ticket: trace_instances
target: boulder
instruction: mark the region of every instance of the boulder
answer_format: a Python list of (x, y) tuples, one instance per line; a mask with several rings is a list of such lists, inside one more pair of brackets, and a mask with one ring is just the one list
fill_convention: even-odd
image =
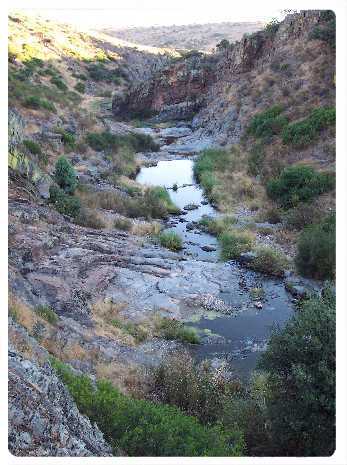
[(202, 246), (201, 248), (203, 251), (210, 252), (216, 251), (217, 249), (216, 247), (208, 245), (204, 245), (206, 246)]

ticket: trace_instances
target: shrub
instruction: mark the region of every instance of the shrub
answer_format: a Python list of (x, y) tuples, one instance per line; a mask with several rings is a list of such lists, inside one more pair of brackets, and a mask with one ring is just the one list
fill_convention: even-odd
[(135, 340), (137, 343), (141, 343), (145, 341), (148, 337), (148, 333), (145, 329), (145, 328), (138, 324), (136, 324), (132, 322), (124, 322), (118, 319), (112, 319), (111, 322), (112, 325), (131, 335)]
[(228, 382), (223, 378), (223, 374), (214, 372), (206, 362), (199, 364), (186, 352), (181, 352), (178, 354), (167, 357), (159, 366), (149, 371), (147, 381), (149, 388), (149, 398), (153, 398), (163, 403), (177, 406), (182, 411), (195, 416), (204, 424), (214, 423), (220, 420), (224, 410), (225, 402), (235, 389), (232, 382)]
[(119, 449), (123, 450), (128, 456), (230, 456), (242, 454), (243, 449), (242, 438), (233, 432), (226, 432), (219, 426), (202, 426), (197, 419), (183, 414), (176, 407), (158, 404), (145, 400), (134, 399), (126, 396), (106, 381), (97, 381), (95, 389), (90, 379), (86, 375), (77, 376), (73, 374), (70, 368), (56, 360), (52, 360), (52, 364), (60, 377), (67, 386), (81, 413), (87, 415), (92, 422), (96, 422), (105, 437), (112, 445), (115, 452)]
[(101, 229), (105, 228), (105, 224), (101, 217), (100, 216), (95, 210), (91, 209), (84, 208), (80, 208), (78, 215), (75, 218), (74, 222), (79, 225), (86, 227), (89, 227), (95, 229)]
[(277, 208), (273, 207), (269, 207), (264, 210), (258, 215), (258, 220), (267, 222), (271, 224), (277, 224), (281, 222), (282, 220), (281, 215), (281, 211)]
[[(169, 211), (174, 213), (180, 211), (171, 201), (165, 188), (157, 187), (159, 188), (149, 188), (143, 195), (136, 197), (130, 197), (115, 191), (106, 191), (78, 193), (79, 196), (83, 198), (84, 202), (91, 208), (100, 208), (108, 210), (113, 210), (121, 215), (127, 216), (133, 218), (143, 217), (147, 219), (156, 218), (165, 218)], [(169, 205), (167, 202), (167, 197), (170, 201)]]
[(116, 150), (121, 147), (128, 146), (136, 152), (143, 151), (159, 151), (159, 145), (155, 143), (152, 137), (148, 135), (137, 133), (133, 133), (122, 135), (116, 135), (106, 131), (102, 133), (90, 133), (86, 135), (86, 140), (90, 147), (97, 151)]
[(282, 207), (287, 208), (295, 206), (300, 202), (308, 202), (319, 195), (333, 189), (335, 184), (335, 180), (333, 175), (329, 173), (320, 173), (314, 170), (312, 167), (304, 165), (294, 165), (284, 169), (278, 178), (274, 178), (267, 183), (267, 192), (270, 198), (277, 201)]
[(262, 273), (275, 276), (282, 277), (287, 266), (288, 262), (286, 258), (282, 253), (271, 248), (272, 247), (264, 246), (262, 247), (257, 247), (255, 250), (256, 258), (248, 265), (253, 269)]
[(270, 22), (266, 24), (265, 28), (265, 32), (271, 36), (273, 36), (277, 31), (280, 25), (280, 22), (275, 18), (270, 21)]
[(221, 247), (221, 256), (223, 260), (236, 259), (240, 257), (241, 253), (249, 251), (253, 248), (255, 242), (254, 235), (248, 231), (244, 231), (237, 229), (229, 229), (229, 230), (222, 232), (218, 237)]
[(182, 249), (182, 240), (180, 236), (178, 234), (173, 231), (167, 231), (160, 233), (158, 237), (160, 245), (169, 249), (173, 251), (177, 251)]
[(109, 149), (115, 148), (118, 146), (117, 141), (118, 141), (117, 137), (109, 132), (106, 131), (102, 133), (88, 133), (86, 137), (86, 141), (90, 146), (93, 149), (97, 151), (101, 151)]
[(156, 332), (159, 337), (169, 340), (178, 340), (182, 342), (193, 344), (199, 344), (200, 340), (194, 328), (190, 328), (186, 327), (183, 323), (175, 319), (165, 318), (161, 318), (156, 325)]
[(309, 225), (319, 222), (323, 219), (324, 214), (318, 203), (319, 201), (318, 199), (314, 204), (300, 203), (294, 208), (288, 210), (284, 216), (284, 223), (288, 229), (293, 229), (300, 230)]
[(59, 89), (63, 91), (67, 90), (68, 88), (62, 79), (58, 78), (60, 77), (52, 77), (51, 79), (51, 83), (53, 84)]
[(83, 81), (87, 81), (87, 79), (88, 79), (86, 75), (78, 73), (73, 73), (72, 76)]
[[(144, 198), (145, 204), (147, 204), (147, 208), (151, 210), (155, 209), (157, 204), (162, 205), (167, 209), (168, 213), (174, 214), (178, 214), (180, 211), (178, 207), (173, 203), (168, 192), (166, 188), (161, 186), (154, 186), (156, 187), (151, 187), (146, 190)], [(156, 217), (155, 212), (152, 212), (151, 216), (155, 218)], [(159, 206), (158, 205), (158, 209), (160, 210)]]
[(334, 12), (329, 10), (322, 12), (321, 16), (322, 22), (313, 28), (309, 35), (309, 40), (321, 40), (327, 43), (334, 50), (336, 46), (336, 20)]
[(335, 276), (336, 250), (336, 235), (335, 214), (330, 214), (325, 220), (320, 223), (306, 227), (299, 237), (297, 247), (297, 253), (295, 262), (299, 272), (305, 276), (313, 277), (319, 279), (333, 279)]
[(41, 155), (42, 153), (40, 145), (36, 142), (32, 140), (23, 140), (23, 143), (26, 148), (34, 155)]
[(294, 313), (292, 318), (283, 330), (276, 330), (271, 337), (266, 351), (262, 356), (260, 367), (268, 372), (268, 391), (266, 396), (267, 414), (267, 428), (271, 437), (271, 448), (266, 455), (283, 456), (329, 456), (335, 451), (335, 335), (336, 331), (335, 312), (335, 298), (331, 290), (325, 289), (321, 297), (316, 296), (304, 302), (300, 311)]
[(229, 227), (237, 223), (237, 218), (230, 216), (223, 216), (218, 218), (214, 218), (206, 216), (203, 216), (199, 222), (199, 223), (203, 228), (205, 230), (211, 234), (217, 236), (229, 229)]
[(65, 146), (72, 150), (75, 148), (76, 143), (74, 134), (71, 133), (62, 128), (57, 128), (56, 127), (55, 132), (61, 135), (61, 140), (64, 145)]
[(285, 126), (288, 124), (287, 118), (282, 116), (281, 114), (283, 110), (282, 106), (277, 105), (257, 114), (252, 118), (250, 123), (247, 129), (247, 133), (253, 135), (254, 137), (267, 139), (271, 137), (276, 134), (280, 134)]
[(58, 317), (57, 315), (52, 308), (47, 305), (41, 305), (36, 308), (36, 313), (41, 317), (53, 325), (57, 323), (58, 321)]
[(205, 149), (201, 154), (197, 160), (194, 165), (194, 174), (199, 182), (203, 173), (210, 172), (221, 169), (225, 169), (225, 165), (228, 163), (229, 159), (227, 151), (222, 149)]
[(85, 89), (85, 84), (81, 82), (79, 82), (75, 85), (74, 89), (75, 88), (78, 92), (83, 94), (84, 93), (86, 88)]
[(77, 181), (76, 174), (74, 169), (68, 160), (64, 157), (59, 157), (55, 165), (55, 169), (54, 178), (59, 187), (65, 192), (72, 195), (74, 193), (77, 186)]
[(265, 157), (264, 145), (259, 143), (258, 143), (254, 145), (253, 145), (249, 153), (248, 158), (248, 172), (250, 175), (257, 176), (261, 173)]
[(121, 230), (128, 231), (131, 229), (132, 225), (132, 221), (126, 218), (116, 218), (114, 222), (114, 227)]
[(50, 196), (50, 202), (53, 203), (56, 209), (59, 213), (74, 217), (77, 217), (80, 211), (81, 207), (80, 200), (73, 196), (66, 194), (63, 190), (56, 186), (52, 185), (49, 190)]
[(307, 119), (289, 124), (283, 131), (283, 142), (298, 148), (303, 148), (311, 144), (316, 138), (320, 131), (330, 126), (335, 124), (336, 114), (336, 109), (331, 107), (321, 107), (313, 110)]
[(38, 109), (42, 108), (55, 113), (56, 111), (54, 104), (44, 99), (37, 96), (30, 96), (24, 99), (24, 106), (34, 109)]

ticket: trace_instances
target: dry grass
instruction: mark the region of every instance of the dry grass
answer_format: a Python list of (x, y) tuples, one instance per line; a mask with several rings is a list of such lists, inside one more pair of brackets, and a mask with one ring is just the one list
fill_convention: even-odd
[(119, 362), (115, 363), (103, 362), (101, 361), (95, 365), (96, 378), (101, 379), (106, 379), (110, 381), (112, 385), (116, 387), (125, 394), (129, 394), (130, 393), (136, 397), (136, 393), (142, 393), (143, 389), (143, 382), (138, 367), (133, 365), (126, 365)]
[(128, 304), (124, 302), (114, 303), (110, 300), (100, 300), (92, 305), (91, 311), (93, 320), (96, 324), (95, 331), (98, 336), (108, 337), (119, 341), (128, 345), (133, 346), (135, 342), (133, 337), (121, 329), (112, 324), (112, 320), (123, 320), (122, 313)]
[(134, 222), (131, 229), (131, 232), (136, 235), (141, 236), (155, 236), (159, 234), (161, 230), (161, 224), (155, 221), (151, 222)]

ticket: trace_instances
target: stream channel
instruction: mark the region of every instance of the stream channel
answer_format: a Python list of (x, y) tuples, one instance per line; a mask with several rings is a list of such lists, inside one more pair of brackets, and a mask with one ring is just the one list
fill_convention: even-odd
[[(292, 314), (294, 310), (290, 295), (285, 290), (283, 280), (269, 277), (246, 269), (234, 261), (229, 261), (232, 278), (228, 286), (222, 289), (218, 297), (237, 310), (230, 315), (209, 311), (203, 312), (202, 316), (186, 323), (195, 328), (201, 337), (202, 343), (190, 349), (197, 360), (210, 359), (216, 368), (221, 362), (227, 363), (229, 370), (239, 377), (247, 379), (255, 368), (260, 353), (265, 350), (267, 341), (271, 332), (274, 327), (282, 327)], [(190, 204), (196, 204), (198, 208), (191, 210), (183, 210), (185, 214), (170, 217), (166, 225), (166, 230), (173, 230), (182, 237), (184, 248), (182, 252), (188, 259), (218, 262), (219, 250), (216, 238), (195, 228), (189, 230), (189, 224), (200, 219), (203, 215), (218, 216), (219, 212), (210, 205), (201, 188), (196, 182), (193, 172), (194, 160), (181, 157), (185, 154), (181, 154), (175, 159), (157, 161), (156, 166), (142, 167), (137, 177), (139, 183), (150, 186), (166, 186), (173, 202), (181, 209)], [(262, 297), (254, 298), (254, 289), (261, 290)], [(203, 251), (203, 246), (211, 246), (211, 251)], [(171, 188), (177, 183), (177, 191)]]

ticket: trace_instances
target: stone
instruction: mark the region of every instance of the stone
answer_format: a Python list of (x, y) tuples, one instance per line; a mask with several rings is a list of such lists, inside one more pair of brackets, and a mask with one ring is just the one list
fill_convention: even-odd
[(192, 230), (196, 228), (196, 224), (192, 222), (190, 222), (186, 224), (186, 230), (188, 231)]
[(238, 261), (243, 264), (248, 264), (255, 260), (257, 256), (258, 255), (254, 252), (245, 252), (241, 253), (239, 258)]
[(290, 279), (286, 279), (285, 282), (285, 289), (296, 299), (302, 300), (305, 299), (309, 298), (310, 294), (311, 293), (309, 289), (302, 284), (301, 285), (300, 280)]
[(185, 210), (188, 211), (194, 210), (199, 208), (199, 205), (192, 203), (190, 204), (189, 204), (182, 208)]
[(204, 251), (209, 252), (213, 252), (217, 250), (217, 248), (213, 246), (207, 245), (203, 246), (200, 248)]
[[(9, 354), (9, 449), (12, 454), (18, 456), (60, 456), (65, 455), (72, 456), (112, 456), (112, 449), (104, 439), (102, 434), (96, 425), (92, 425), (88, 419), (80, 414), (67, 389), (56, 375), (48, 363), (40, 366), (33, 361), (24, 358), (15, 350), (11, 348)], [(30, 422), (17, 421), (20, 418), (31, 418)]]

